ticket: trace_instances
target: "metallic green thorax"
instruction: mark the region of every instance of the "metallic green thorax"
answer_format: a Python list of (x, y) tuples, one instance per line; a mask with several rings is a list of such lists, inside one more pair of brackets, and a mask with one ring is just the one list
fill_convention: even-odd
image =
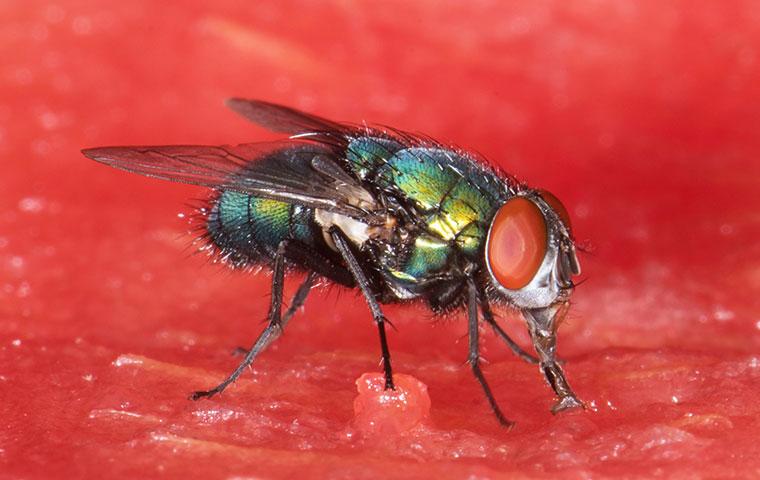
[[(345, 158), (348, 172), (360, 180), (370, 194), (386, 206), (395, 203), (405, 210), (406, 216), (392, 214), (396, 219), (392, 234), (369, 242), (365, 247), (373, 251), (382, 276), (413, 294), (415, 285), (428, 281), (450, 268), (456, 259), (463, 256), (477, 261), (482, 252), (491, 219), (509, 193), (504, 182), (491, 171), (452, 150), (434, 146), (409, 148), (392, 139), (364, 136), (348, 140)], [(323, 243), (323, 232), (315, 220), (314, 209), (231, 191), (222, 191), (212, 208), (207, 222), (209, 234), (214, 243), (225, 252), (232, 263), (243, 265), (271, 258), (281, 240), (290, 239), (312, 246)]]
[(390, 275), (401, 283), (412, 284), (424, 281), (449, 267), (454, 256), (462, 254), (471, 258), (479, 254), (484, 244), (491, 219), (506, 195), (504, 183), (492, 173), (451, 150), (433, 147), (401, 148), (391, 140), (368, 137), (361, 137), (350, 142), (347, 156), (355, 172), (360, 178), (371, 181), (382, 189), (396, 194), (413, 208), (416, 214), (424, 224), (424, 228), (415, 230), (405, 254), (393, 251), (379, 259)]

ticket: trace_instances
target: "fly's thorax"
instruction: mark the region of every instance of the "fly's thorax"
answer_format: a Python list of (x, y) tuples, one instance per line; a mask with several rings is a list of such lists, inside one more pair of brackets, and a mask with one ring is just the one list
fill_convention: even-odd
[(398, 151), (404, 148), (401, 144), (393, 139), (367, 135), (369, 136), (348, 137), (348, 144), (346, 150), (346, 159), (351, 170), (360, 180), (365, 180), (373, 174), (380, 166), (384, 164)]
[(450, 150), (426, 147), (400, 149), (375, 168), (376, 185), (383, 191), (385, 203), (391, 211), (395, 211), (396, 226), (384, 230), (390, 235), (373, 237), (373, 243), (381, 273), (399, 298), (435, 295), (434, 290), (444, 284), (461, 282), (462, 274), (459, 270), (464, 258), (475, 263), (483, 249), (488, 229), (488, 220), (493, 214), (494, 208), (505, 195), (506, 186), (490, 172), (481, 169), (470, 160)]
[(567, 300), (573, 287), (572, 277), (581, 273), (571, 234), (567, 212), (557, 198), (547, 192), (536, 190), (524, 190), (503, 203), (494, 216), (488, 232), (484, 254), (491, 282), (501, 296), (519, 308), (542, 308)]
[(377, 179), (379, 186), (392, 192), (401, 198), (404, 204), (410, 207), (419, 223), (424, 224), (427, 232), (443, 241), (452, 243), (466, 253), (475, 254), (481, 246), (486, 234), (487, 226), (484, 222), (493, 212), (493, 205), (503, 197), (504, 186), (495, 176), (482, 170), (470, 160), (448, 149), (425, 147), (403, 149), (397, 152), (378, 169)]

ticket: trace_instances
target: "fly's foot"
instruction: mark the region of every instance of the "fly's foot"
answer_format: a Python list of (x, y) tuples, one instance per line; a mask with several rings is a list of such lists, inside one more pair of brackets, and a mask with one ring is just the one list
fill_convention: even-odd
[(394, 381), (392, 373), (386, 370), (385, 375), (384, 391), (385, 390), (389, 390), (394, 391), (396, 390)]
[(500, 410), (491, 408), (496, 417), (501, 427), (507, 431), (511, 431), (515, 426), (515, 422), (512, 421), (506, 418)]
[(585, 409), (585, 405), (578, 399), (574, 395), (562, 397), (551, 409), (552, 414), (556, 414), (563, 411), (570, 409), (579, 408)]
[(221, 392), (222, 391), (215, 389), (211, 389), (213, 390), (205, 391), (196, 391), (192, 393), (189, 397), (191, 400), (196, 401), (201, 399), (202, 398), (211, 398), (217, 394)]

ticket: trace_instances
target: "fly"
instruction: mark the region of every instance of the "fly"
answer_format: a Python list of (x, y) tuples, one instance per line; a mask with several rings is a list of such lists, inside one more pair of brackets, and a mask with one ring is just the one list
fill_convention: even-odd
[[(194, 400), (221, 393), (276, 339), (306, 299), (318, 278), (361, 291), (378, 331), (386, 389), (395, 389), (382, 304), (423, 300), (434, 313), (465, 311), (468, 319), (469, 347), (468, 362), (500, 424), (511, 426), (492, 393), (480, 366), (478, 325), (481, 317), (518, 357), (537, 365), (558, 398), (552, 412), (583, 406), (570, 387), (555, 356), (557, 327), (567, 308), (574, 285), (572, 278), (580, 273), (568, 213), (560, 201), (549, 192), (528, 187), (461, 150), (403, 131), (339, 123), (275, 104), (256, 100), (230, 99), (228, 107), (255, 123), (289, 137), (280, 141), (229, 146), (143, 146), (84, 149), (84, 156), (116, 168), (165, 180), (210, 187), (214, 192), (204, 214), (204, 237), (210, 247), (234, 267), (268, 266), (273, 271), (268, 323), (236, 369), (216, 387), (191, 394)], [(526, 322), (537, 356), (527, 353), (505, 333), (493, 316), (491, 304), (505, 305), (520, 310)], [(286, 311), (282, 312), (285, 271), (293, 269), (308, 272)]]

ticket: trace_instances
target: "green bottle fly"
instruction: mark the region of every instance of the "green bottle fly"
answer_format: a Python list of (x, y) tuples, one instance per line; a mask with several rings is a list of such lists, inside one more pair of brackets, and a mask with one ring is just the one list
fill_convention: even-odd
[[(572, 277), (580, 273), (567, 212), (559, 200), (547, 191), (528, 188), (468, 153), (419, 136), (393, 130), (343, 124), (263, 101), (232, 99), (229, 107), (252, 121), (289, 137), (282, 141), (224, 146), (176, 146), (108, 147), (83, 150), (85, 156), (117, 168), (167, 180), (206, 186), (215, 189), (208, 206), (201, 209), (204, 227), (203, 237), (216, 256), (234, 267), (268, 266), (273, 272), (269, 323), (238, 366), (223, 382), (211, 390), (194, 392), (193, 399), (214, 396), (232, 383), (279, 334), (306, 298), (318, 277), (362, 292), (379, 331), (386, 388), (394, 388), (390, 354), (381, 304), (422, 300), (436, 313), (464, 310), (469, 318), (469, 364), (499, 422), (510, 425), (494, 398), (480, 368), (478, 323), (481, 317), (519, 357), (538, 366), (559, 399), (553, 411), (583, 406), (570, 387), (555, 357), (557, 324), (566, 310), (573, 287)], [(490, 310), (493, 303), (508, 305), (523, 313), (537, 356), (529, 355), (502, 330)], [(282, 313), (284, 273), (294, 269), (309, 273), (286, 311)]]

